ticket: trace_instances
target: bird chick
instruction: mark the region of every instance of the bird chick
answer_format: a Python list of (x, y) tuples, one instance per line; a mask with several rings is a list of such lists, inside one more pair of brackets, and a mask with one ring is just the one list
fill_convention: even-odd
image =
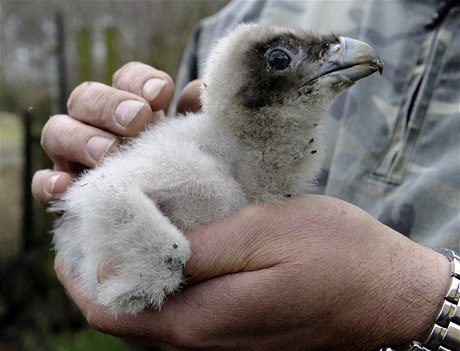
[[(138, 137), (125, 144), (119, 153), (106, 158), (100, 166), (83, 174), (52, 207), (51, 211), (63, 213), (54, 225), (54, 245), (65, 266), (78, 276), (85, 291), (115, 315), (122, 313), (137, 313), (148, 306), (160, 307), (166, 296), (181, 288), (183, 267), (190, 256), (189, 244), (183, 233), (197, 225), (221, 218), (249, 203), (275, 201), (301, 194), (312, 184), (320, 168), (323, 150), (320, 141), (319, 126), (335, 96), (361, 79), (384, 68), (374, 49), (362, 42), (334, 35), (315, 35), (308, 31), (255, 24), (243, 24), (220, 40), (208, 59), (201, 96), (203, 112), (165, 119), (150, 127)], [(109, 265), (114, 274), (104, 280), (98, 279), (98, 267)]]

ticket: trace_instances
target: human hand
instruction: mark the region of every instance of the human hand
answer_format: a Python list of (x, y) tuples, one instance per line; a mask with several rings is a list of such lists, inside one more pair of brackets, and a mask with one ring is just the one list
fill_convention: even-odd
[[(77, 174), (87, 167), (94, 167), (107, 154), (116, 150), (120, 142), (119, 137), (134, 136), (144, 129), (149, 124), (159, 120), (164, 116), (163, 109), (170, 103), (174, 90), (174, 84), (171, 78), (166, 73), (144, 64), (137, 62), (132, 62), (123, 66), (113, 75), (113, 87), (94, 82), (84, 82), (72, 91), (68, 101), (68, 115), (55, 115), (43, 126), (41, 142), (43, 148), (54, 164), (53, 170), (40, 170), (35, 173), (32, 182), (32, 192), (36, 200), (45, 205), (54, 200), (65, 191)], [(183, 110), (193, 111), (199, 108), (198, 95), (198, 84), (192, 81), (181, 94), (178, 107)]]
[(166, 350), (200, 349), (273, 350), (372, 350), (384, 346), (396, 346), (412, 340), (424, 340), (440, 308), (449, 277), (449, 263), (443, 256), (411, 241), (380, 223), (358, 208), (346, 202), (323, 196), (306, 196), (275, 205), (251, 205), (223, 220), (205, 225), (188, 234), (192, 248), (192, 255), (184, 270), (189, 283), (182, 291), (170, 297), (160, 311), (146, 310), (136, 316), (122, 315), (115, 319), (100, 306), (91, 301), (79, 288), (78, 283), (56, 259), (56, 270), (59, 278), (90, 324), (98, 330), (118, 337), (127, 338)]

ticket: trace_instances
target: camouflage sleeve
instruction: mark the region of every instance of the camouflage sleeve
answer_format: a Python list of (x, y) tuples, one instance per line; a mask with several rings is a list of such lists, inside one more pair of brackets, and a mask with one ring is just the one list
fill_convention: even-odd
[(325, 126), (328, 156), (319, 183), (319, 191), (358, 205), (385, 224), (416, 241), (431, 247), (448, 247), (460, 252), (460, 40), (460, 7), (451, 8), (446, 17), (434, 28), (424, 27), (439, 4), (436, 0), (423, 1), (311, 1), (281, 0), (251, 1), (238, 0), (232, 2), (219, 13), (201, 22), (194, 32), (185, 54), (177, 81), (179, 90), (190, 80), (201, 76), (204, 59), (213, 42), (227, 30), (240, 22), (254, 20), (278, 25), (301, 26), (323, 32), (334, 32), (366, 41), (376, 48), (385, 63), (383, 77), (374, 76), (359, 83), (338, 99)]
[(425, 29), (425, 24), (435, 10), (436, 2), (415, 5), (404, 2), (393, 1), (389, 2), (373, 2), (365, 8), (360, 27), (360, 38), (372, 44), (380, 54), (385, 64), (383, 79), (376, 77), (354, 87), (337, 108), (335, 116), (340, 126), (330, 164), (326, 190), (326, 194), (341, 198), (358, 205), (387, 225), (416, 241), (431, 247), (449, 247), (458, 251), (460, 247), (460, 74), (460, 40), (460, 7), (453, 7), (443, 21), (433, 29)]

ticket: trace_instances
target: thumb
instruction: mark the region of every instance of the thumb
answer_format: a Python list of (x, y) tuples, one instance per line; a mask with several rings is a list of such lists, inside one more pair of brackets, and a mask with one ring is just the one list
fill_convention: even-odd
[(278, 235), (274, 235), (277, 226), (270, 222), (270, 217), (280, 214), (280, 209), (265, 205), (250, 205), (234, 213), (222, 220), (206, 224), (187, 233), (187, 237), (191, 244), (191, 257), (184, 268), (184, 275), (188, 284), (190, 284), (228, 274), (242, 272), (254, 271), (272, 267), (280, 263), (282, 259), (276, 243)]

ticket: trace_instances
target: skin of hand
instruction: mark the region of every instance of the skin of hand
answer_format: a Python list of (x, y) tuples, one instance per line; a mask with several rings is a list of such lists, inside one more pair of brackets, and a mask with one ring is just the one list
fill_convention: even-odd
[(135, 136), (149, 124), (163, 118), (164, 114), (162, 110), (170, 103), (174, 92), (174, 84), (169, 75), (150, 66), (137, 62), (130, 62), (122, 67), (113, 75), (113, 87), (94, 82), (84, 82), (73, 90), (68, 100), (68, 114), (64, 114), (52, 116), (42, 129), (41, 143), (43, 148), (54, 164), (53, 170), (40, 170), (34, 174), (32, 182), (32, 192), (36, 200), (45, 206), (51, 201), (56, 200), (57, 196), (63, 193), (74, 177), (87, 167), (94, 167), (107, 154), (114, 151), (120, 143), (119, 137), (128, 137)]
[(56, 260), (56, 270), (59, 278), (91, 326), (105, 333), (167, 350), (375, 350), (383, 346), (401, 345), (412, 340), (425, 340), (439, 312), (448, 282), (450, 265), (445, 257), (410, 240), (380, 223), (365, 212), (353, 205), (330, 197), (310, 195), (275, 205), (251, 205), (223, 220), (205, 225), (188, 234), (192, 247), (192, 256), (185, 269), (188, 284), (181, 292), (169, 297), (160, 311), (148, 309), (136, 316), (124, 315), (113, 318), (103, 308), (92, 301), (79, 288), (78, 281)]
[[(169, 297), (162, 310), (146, 310), (137, 316), (123, 315), (115, 319), (83, 293), (75, 279), (56, 258), (56, 271), (60, 280), (91, 325), (102, 332), (168, 350), (202, 349), (281, 350), (372, 350), (382, 346), (399, 345), (412, 340), (425, 340), (438, 312), (448, 283), (450, 265), (445, 257), (411, 241), (382, 224), (360, 209), (348, 203), (325, 196), (306, 196), (275, 205), (251, 205), (223, 220), (205, 225), (188, 234), (192, 248), (192, 256), (185, 268), (186, 286), (181, 292)], [(164, 72), (134, 61), (122, 67), (114, 76), (113, 88), (97, 83), (84, 83), (71, 92), (68, 115), (53, 116), (42, 131), (42, 146), (55, 164), (54, 170), (41, 170), (35, 174), (32, 185), (33, 194), (40, 203), (46, 204), (64, 191), (77, 173), (86, 167), (93, 167), (108, 153), (117, 149), (119, 136), (134, 136), (148, 124), (163, 117), (162, 109), (169, 103), (173, 93), (173, 82)], [(178, 107), (184, 111), (197, 109), (198, 82), (192, 82), (184, 89)], [(87, 143), (95, 136), (109, 139), (105, 148), (95, 141), (99, 154), (92, 157)], [(101, 268), (103, 278), (109, 279), (110, 267)], [(127, 106), (120, 105), (125, 101), (135, 101)], [(134, 117), (129, 123), (129, 110)], [(157, 78), (165, 83), (149, 80)]]

